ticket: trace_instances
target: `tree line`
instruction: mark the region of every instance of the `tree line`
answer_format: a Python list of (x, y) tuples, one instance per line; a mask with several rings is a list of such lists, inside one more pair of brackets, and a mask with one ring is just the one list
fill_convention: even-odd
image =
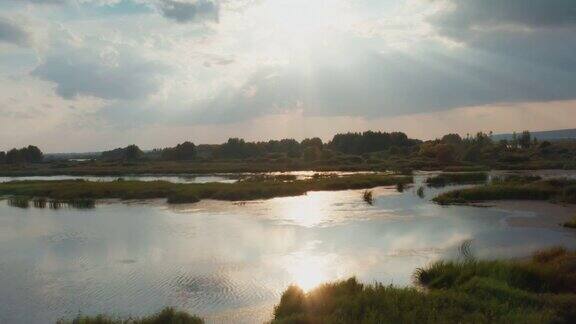
[(408, 158), (424, 158), (434, 160), (441, 164), (449, 164), (456, 161), (475, 162), (498, 159), (505, 161), (517, 159), (522, 150), (528, 150), (538, 144), (537, 140), (527, 131), (514, 135), (512, 141), (504, 140), (497, 142), (492, 141), (492, 133), (479, 132), (473, 136), (468, 133), (465, 138), (457, 134), (448, 134), (436, 140), (424, 141), (410, 138), (403, 132), (383, 132), (367, 131), (365, 132), (352, 132), (337, 134), (329, 141), (325, 143), (317, 137), (302, 140), (288, 139), (250, 142), (240, 138), (230, 138), (224, 143), (217, 145), (197, 145), (189, 141), (184, 142), (173, 147), (158, 149), (145, 153), (135, 145), (103, 152), (101, 158), (107, 160), (138, 160), (143, 158), (173, 161), (185, 161), (199, 159), (232, 159), (239, 160), (259, 158), (276, 159), (301, 159), (307, 161), (328, 160), (336, 156), (341, 158), (348, 156), (353, 161), (354, 156), (369, 159), (373, 157), (384, 159), (402, 156)]
[[(302, 140), (288, 139), (249, 142), (241, 138), (231, 138), (222, 144), (214, 145), (201, 144), (197, 145), (188, 140), (173, 147), (160, 148), (145, 152), (134, 144), (100, 153), (93, 158), (108, 161), (124, 161), (133, 162), (145, 160), (182, 161), (242, 160), (258, 162), (287, 162), (301, 161), (337, 165), (365, 163), (376, 164), (386, 161), (398, 164), (409, 164), (415, 167), (429, 167), (435, 165), (471, 164), (518, 163), (539, 160), (559, 160), (568, 161), (576, 159), (576, 142), (561, 143), (544, 141), (540, 142), (527, 131), (514, 135), (508, 140), (493, 141), (491, 133), (478, 132), (474, 135), (467, 134), (464, 138), (457, 134), (448, 134), (438, 139), (424, 141), (410, 138), (402, 132), (381, 132), (368, 131), (336, 134), (332, 139), (326, 142), (317, 137)], [(35, 145), (13, 150), (6, 152), (0, 152), (0, 163), (5, 164), (34, 163), (42, 162), (44, 155)]]
[(0, 164), (11, 164), (34, 163), (38, 163), (43, 161), (44, 156), (42, 152), (37, 146), (30, 145), (19, 149), (15, 148), (5, 152), (0, 150)]

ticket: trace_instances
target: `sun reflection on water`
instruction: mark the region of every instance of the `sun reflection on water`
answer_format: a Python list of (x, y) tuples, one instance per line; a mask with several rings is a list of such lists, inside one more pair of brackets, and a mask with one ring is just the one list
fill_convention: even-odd
[(338, 278), (337, 274), (339, 269), (338, 265), (334, 261), (334, 256), (328, 255), (314, 255), (308, 248), (306, 250), (294, 253), (286, 257), (283, 265), (289, 276), (291, 284), (295, 284), (305, 291), (308, 291), (327, 281), (332, 281)]
[(276, 206), (274, 211), (276, 215), (289, 222), (300, 226), (309, 227), (313, 227), (322, 225), (325, 223), (333, 221), (332, 216), (329, 212), (331, 205), (335, 204), (337, 197), (334, 195), (328, 195), (323, 192), (309, 192), (306, 197), (297, 197), (283, 198), (282, 203)]

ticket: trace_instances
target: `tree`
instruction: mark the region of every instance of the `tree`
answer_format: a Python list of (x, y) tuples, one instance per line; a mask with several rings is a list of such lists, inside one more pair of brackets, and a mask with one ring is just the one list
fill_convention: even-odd
[(530, 147), (531, 143), (531, 135), (529, 131), (528, 130), (524, 130), (518, 139), (518, 144), (521, 148), (526, 149)]
[(24, 157), (21, 151), (15, 148), (13, 148), (6, 153), (6, 155), (5, 159), (7, 164), (17, 164), (25, 162)]
[(453, 133), (445, 135), (444, 135), (441, 140), (442, 143), (447, 144), (453, 144), (457, 145), (462, 143), (462, 139), (460, 136), (460, 135)]
[(196, 154), (196, 147), (194, 143), (187, 141), (177, 145), (173, 148), (167, 148), (163, 150), (161, 155), (163, 159), (170, 160), (191, 160), (195, 158)]
[(26, 148), (22, 149), (22, 153), (24, 156), (24, 160), (29, 163), (37, 163), (42, 162), (43, 158), (43, 154), (39, 148), (35, 146), (30, 145)]
[(19, 149), (14, 148), (5, 153), (6, 152), (0, 152), (0, 163), (14, 164), (27, 163), (39, 163), (43, 161), (43, 154), (39, 148), (35, 146), (29, 145), (28, 147), (24, 147)]
[(447, 164), (453, 162), (455, 159), (455, 149), (453, 145), (447, 144), (438, 144), (440, 145), (436, 145), (436, 158), (439, 163), (443, 164)]
[(303, 155), (303, 159), (307, 161), (315, 161), (321, 158), (321, 149), (316, 146), (312, 146), (314, 145), (304, 148)]
[(333, 150), (348, 154), (361, 154), (382, 151), (390, 149), (392, 147), (411, 147), (417, 145), (421, 141), (409, 139), (405, 133), (399, 132), (385, 133), (387, 132), (379, 132), (367, 131), (362, 133), (356, 133), (336, 134), (328, 145)]
[(101, 153), (101, 158), (105, 160), (122, 160), (135, 161), (141, 158), (141, 156), (144, 154), (137, 145), (132, 144), (124, 148), (117, 148), (109, 151), (105, 151)]
[(143, 153), (137, 145), (133, 144), (128, 146), (125, 149), (125, 159), (129, 161), (135, 161), (139, 159), (143, 154)]
[(304, 149), (305, 148), (312, 146), (316, 147), (320, 149), (323, 147), (323, 143), (321, 139), (317, 137), (313, 137), (315, 138), (307, 138), (303, 140), (302, 139), (301, 145)]

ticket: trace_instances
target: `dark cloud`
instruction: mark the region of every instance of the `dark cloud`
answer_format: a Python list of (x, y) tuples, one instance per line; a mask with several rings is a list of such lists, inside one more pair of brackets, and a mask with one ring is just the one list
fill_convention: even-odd
[(0, 42), (4, 42), (13, 44), (25, 47), (30, 45), (31, 41), (31, 37), (29, 33), (21, 27), (14, 23), (14, 22), (4, 18), (0, 17)]
[(166, 18), (174, 20), (180, 23), (189, 23), (209, 21), (218, 22), (219, 18), (219, 5), (213, 1), (207, 0), (186, 1), (184, 0), (161, 0), (159, 3), (159, 8), (161, 12)]
[(576, 24), (576, 3), (572, 0), (462, 0), (452, 1), (452, 9), (443, 12), (439, 14), (433, 19), (436, 24), (445, 28), (466, 29), (485, 26), (491, 28), (504, 25), (515, 25), (536, 28), (567, 26)]
[(576, 69), (576, 38), (576, 3), (572, 0), (459, 0), (453, 2), (452, 9), (443, 11), (432, 17), (430, 21), (437, 29), (440, 34), (479, 50), (513, 58), (517, 61), (526, 61), (536, 66), (556, 69), (559, 74), (573, 73)]
[(99, 56), (92, 54), (88, 51), (72, 51), (55, 54), (50, 56), (43, 63), (34, 70), (31, 74), (44, 80), (54, 82), (57, 94), (64, 98), (73, 98), (79, 96), (92, 96), (107, 99), (119, 99), (128, 100), (141, 99), (157, 91), (160, 85), (159, 75), (165, 72), (166, 68), (159, 64), (145, 60), (131, 53), (124, 53), (112, 61), (108, 61)]
[(68, 0), (9, 0), (7, 1), (20, 2), (24, 2), (36, 4), (62, 4), (68, 2)]

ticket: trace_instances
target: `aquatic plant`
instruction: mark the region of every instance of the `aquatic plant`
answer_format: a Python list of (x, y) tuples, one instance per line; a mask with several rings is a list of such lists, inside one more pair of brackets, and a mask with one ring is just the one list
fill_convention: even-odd
[(10, 206), (24, 209), (29, 208), (30, 204), (29, 203), (29, 199), (26, 197), (12, 197), (8, 198), (8, 205)]
[(202, 324), (205, 322), (200, 318), (182, 311), (178, 311), (173, 308), (167, 307), (155, 314), (146, 317), (138, 318), (114, 318), (107, 315), (86, 316), (80, 315), (71, 320), (66, 320), (62, 319), (57, 321), (57, 324)]
[(47, 203), (47, 199), (45, 198), (35, 198), (33, 201), (34, 207), (37, 208), (46, 208)]
[(373, 193), (371, 190), (365, 190), (362, 194), (363, 199), (367, 204), (372, 205), (374, 204), (374, 200)]
[(425, 187), (421, 186), (417, 189), (417, 193), (418, 197), (423, 198), (425, 198), (425, 195), (424, 188)]

